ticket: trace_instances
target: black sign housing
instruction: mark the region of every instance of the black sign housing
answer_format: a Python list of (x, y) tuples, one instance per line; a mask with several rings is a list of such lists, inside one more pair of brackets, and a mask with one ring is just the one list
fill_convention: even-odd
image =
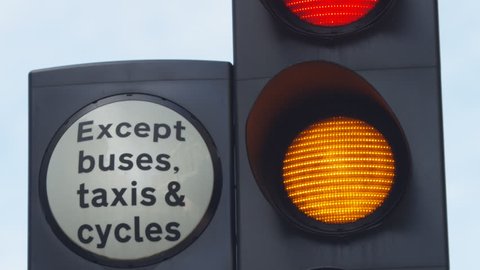
[[(71, 66), (41, 70), (31, 72), (29, 79), (30, 108), (29, 161), (29, 240), (28, 269), (73, 269), (119, 269), (123, 268), (138, 269), (231, 269), (234, 265), (232, 196), (230, 191), (232, 187), (232, 161), (230, 75), (231, 64), (222, 62), (192, 61), (129, 61)], [(202, 230), (194, 233), (188, 243), (177, 250), (142, 260), (130, 261), (106, 260), (84, 252), (79, 248), (75, 248), (62, 238), (62, 234), (54, 224), (42, 196), (42, 164), (53, 138), (77, 112), (93, 106), (99, 101), (119, 97), (128, 98), (128, 94), (134, 99), (144, 99), (161, 100), (182, 108), (183, 114), (191, 114), (212, 138), (210, 145), (220, 167), (217, 171), (222, 182), (215, 188), (214, 201), (208, 215), (208, 220), (203, 221)]]

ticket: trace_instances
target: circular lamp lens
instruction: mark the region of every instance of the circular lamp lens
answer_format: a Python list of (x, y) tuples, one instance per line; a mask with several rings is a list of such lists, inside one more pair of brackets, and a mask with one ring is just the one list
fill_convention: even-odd
[(387, 199), (394, 183), (395, 175), (395, 162), (391, 146), (379, 130), (364, 121), (347, 117), (332, 117), (313, 124), (299, 134), (293, 141), (288, 149), (283, 162), (283, 184), (289, 198), (300, 212), (313, 219), (326, 224), (343, 224), (352, 223), (364, 218), (375, 212)]
[(286, 7), (294, 14), (303, 21), (316, 26), (329, 27), (335, 27), (348, 25), (361, 19), (366, 16), (369, 12), (373, 10), (380, 0), (284, 0)]

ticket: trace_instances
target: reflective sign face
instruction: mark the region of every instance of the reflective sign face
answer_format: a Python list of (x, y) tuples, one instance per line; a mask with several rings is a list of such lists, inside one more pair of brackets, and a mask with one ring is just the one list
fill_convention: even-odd
[(147, 95), (123, 95), (100, 100), (77, 113), (67, 124), (62, 127), (53, 140), (44, 159), (41, 180), (41, 195), (47, 217), (56, 235), (73, 250), (88, 259), (108, 265), (117, 266), (145, 265), (160, 261), (181, 251), (199, 236), (212, 216), (218, 200), (220, 185), (219, 162), (210, 137), (200, 124), (186, 111), (173, 103)]

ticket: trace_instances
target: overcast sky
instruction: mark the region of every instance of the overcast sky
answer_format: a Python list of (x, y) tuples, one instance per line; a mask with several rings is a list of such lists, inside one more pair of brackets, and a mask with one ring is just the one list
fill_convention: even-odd
[[(2, 84), (0, 88), (0, 180), (2, 185), (0, 189), (0, 239), (4, 242), (0, 247), (1, 269), (27, 269), (27, 148), (28, 72), (35, 69), (74, 64), (117, 60), (160, 59), (192, 59), (232, 61), (231, 4), (229, 0), (135, 0), (88, 0), (76, 1), (54, 0), (0, 0), (0, 77)], [(480, 55), (480, 32), (475, 27), (480, 25), (480, 2), (473, 0), (454, 1), (450, 0), (439, 0), (446, 163), (451, 270), (475, 269), (478, 251), (480, 220), (478, 213), (480, 182), (479, 170), (480, 166), (480, 127), (479, 123), (480, 112), (478, 86)]]

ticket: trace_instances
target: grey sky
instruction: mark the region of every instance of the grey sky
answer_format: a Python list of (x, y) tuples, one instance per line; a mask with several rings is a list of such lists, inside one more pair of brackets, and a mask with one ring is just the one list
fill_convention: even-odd
[[(2, 82), (0, 103), (1, 143), (0, 168), (0, 211), (1, 215), (0, 238), (5, 243), (0, 246), (1, 269), (26, 269), (27, 225), (27, 138), (28, 72), (34, 69), (73, 64), (105, 61), (143, 59), (195, 59), (232, 61), (231, 4), (229, 0), (175, 0), (94, 0), (72, 1), (48, 0), (0, 0), (0, 78)], [(474, 27), (480, 26), (480, 2), (473, 0), (454, 1), (448, 0), (439, 0), (445, 141), (451, 270), (474, 269), (477, 245), (480, 240), (478, 231), (480, 219), (477, 215), (479, 202), (480, 178), (478, 174), (480, 145), (480, 125), (476, 124), (480, 115), (478, 87), (476, 81), (480, 67), (480, 34)]]
[(479, 180), (480, 159), (478, 154), (480, 150), (480, 127), (477, 123), (480, 112), (479, 102), (480, 98), (478, 83), (476, 82), (480, 68), (480, 53), (479, 49), (480, 41), (479, 32), (477, 28), (480, 23), (480, 19), (477, 13), (480, 2), (471, 0), (459, 2), (444, 0), (440, 0), (439, 6), (440, 14), (440, 26), (444, 120), (446, 168), (450, 251), (451, 269), (474, 269), (476, 264), (475, 259), (478, 253), (478, 243), (480, 239), (480, 234), (477, 229), (480, 225), (480, 220), (477, 214), (480, 201), (477, 191), (480, 185)]

